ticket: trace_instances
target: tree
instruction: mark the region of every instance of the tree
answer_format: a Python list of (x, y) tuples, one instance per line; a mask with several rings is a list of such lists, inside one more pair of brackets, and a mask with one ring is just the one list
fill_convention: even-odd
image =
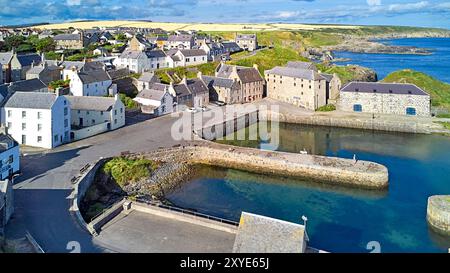
[(35, 47), (38, 52), (49, 52), (54, 51), (56, 47), (56, 43), (55, 42), (52, 38), (48, 37), (46, 38), (40, 39), (36, 41), (35, 46)]
[(25, 43), (25, 39), (23, 36), (19, 35), (13, 35), (15, 36), (10, 36), (5, 39), (5, 45), (7, 49), (7, 50), (11, 50), (12, 48), (16, 48), (20, 46), (21, 44)]
[(125, 34), (121, 33), (120, 33), (116, 35), (115, 38), (115, 39), (119, 41), (123, 41), (127, 40), (127, 38)]

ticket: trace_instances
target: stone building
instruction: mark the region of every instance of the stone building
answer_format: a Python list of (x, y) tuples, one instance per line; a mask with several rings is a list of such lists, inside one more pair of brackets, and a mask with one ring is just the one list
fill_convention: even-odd
[(171, 113), (173, 112), (173, 98), (169, 91), (169, 85), (153, 82), (148, 85), (148, 87), (139, 92), (134, 100), (141, 106), (141, 110), (143, 113), (152, 114), (156, 116), (159, 116)]
[(267, 96), (271, 98), (311, 110), (314, 110), (329, 103), (335, 103), (339, 95), (339, 90), (341, 82), (338, 76), (329, 74), (320, 73), (313, 63), (303, 62), (289, 62), (286, 67), (274, 67), (273, 69), (265, 71), (265, 75), (267, 84)]
[(317, 72), (313, 70), (297, 69), (289, 67), (276, 67), (272, 69), (265, 71), (267, 86), (267, 96), (270, 98), (285, 102), (311, 110), (315, 110), (320, 107), (326, 104), (326, 80)]
[(168, 49), (172, 49), (176, 48), (181, 49), (192, 49), (195, 43), (193, 35), (185, 34), (182, 34), (178, 35), (172, 35), (168, 36), (167, 43), (166, 41), (165, 45)]
[(1, 69), (0, 74), (2, 74), (2, 76), (0, 76), (1, 80), (0, 79), (0, 84), (3, 83), (9, 83), (11, 80), (11, 61), (13, 57), (14, 53), (12, 52), (0, 52), (0, 67)]
[(257, 36), (256, 34), (236, 34), (235, 42), (239, 45), (239, 47), (243, 49), (244, 50), (253, 51), (257, 49), (258, 49), (258, 45)]
[(56, 81), (61, 79), (61, 68), (57, 66), (52, 65), (48, 65), (48, 64), (49, 63), (45, 62), (40, 63), (42, 64), (36, 65), (33, 63), (31, 67), (26, 73), (26, 80), (34, 79), (38, 79), (40, 80), (47, 85), (52, 81)]
[(58, 49), (82, 49), (86, 46), (85, 38), (83, 34), (83, 32), (81, 32), (77, 34), (60, 34), (53, 37), (54, 42), (55, 41), (57, 50)]
[(223, 102), (227, 104), (231, 104), (240, 103), (240, 95), (241, 87), (239, 83), (238, 83), (236, 79), (220, 78), (221, 77), (207, 76), (201, 75), (201, 72), (199, 72), (199, 76), (209, 88), (210, 97), (210, 101), (219, 101)]
[(205, 83), (204, 83), (202, 79), (189, 79), (189, 80), (184, 77), (182, 81), (178, 84), (173, 84), (171, 81), (169, 88), (169, 93), (174, 97), (177, 104), (179, 106), (183, 105), (189, 107), (196, 107), (206, 106), (209, 102), (209, 90)]
[(341, 89), (338, 105), (338, 110), (353, 112), (361, 112), (381, 114), (405, 115), (414, 116), (430, 116), (431, 100), (429, 94), (415, 85), (411, 84), (388, 83), (372, 82), (350, 82)]
[(26, 79), (26, 72), (31, 68), (33, 64), (35, 65), (40, 64), (42, 60), (41, 56), (35, 53), (27, 54), (20, 54), (14, 53), (11, 62), (11, 81), (15, 81), (24, 80)]
[(240, 85), (241, 89), (239, 93), (235, 98), (235, 101), (242, 103), (250, 102), (261, 99), (263, 98), (265, 82), (264, 78), (260, 75), (257, 64), (252, 67), (246, 67), (231, 65), (220, 63), (216, 69), (215, 76), (219, 78), (225, 78), (235, 80)]

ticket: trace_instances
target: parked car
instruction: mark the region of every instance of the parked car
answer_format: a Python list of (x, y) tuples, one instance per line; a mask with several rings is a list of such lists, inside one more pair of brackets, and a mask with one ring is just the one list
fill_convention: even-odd
[(188, 108), (185, 110), (188, 112), (194, 113), (197, 113), (199, 111), (195, 108), (192, 107)]

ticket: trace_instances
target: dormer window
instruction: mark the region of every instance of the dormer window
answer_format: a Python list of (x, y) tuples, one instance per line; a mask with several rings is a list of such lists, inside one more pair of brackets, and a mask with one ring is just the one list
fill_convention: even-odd
[(412, 94), (413, 93), (409, 90), (408, 89), (408, 94)]

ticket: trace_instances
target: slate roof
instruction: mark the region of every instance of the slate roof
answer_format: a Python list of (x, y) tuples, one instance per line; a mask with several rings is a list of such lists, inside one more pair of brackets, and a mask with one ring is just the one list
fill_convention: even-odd
[(81, 38), (79, 34), (59, 34), (55, 36), (54, 35), (53, 40), (57, 41), (60, 40), (80, 40), (80, 38)]
[(18, 145), (16, 141), (8, 134), (0, 133), (0, 152), (6, 151), (7, 150), (17, 145)]
[(37, 91), (41, 89), (47, 88), (47, 85), (40, 80), (38, 79), (31, 79), (29, 80), (25, 80), (13, 82), (10, 87), (12, 91), (27, 92), (32, 92)]
[(233, 253), (302, 253), (306, 247), (306, 241), (307, 237), (305, 229), (303, 225), (254, 214), (243, 212), (242, 213), (233, 248)]
[(70, 107), (73, 110), (81, 110), (102, 111), (111, 111), (116, 102), (115, 98), (113, 97), (107, 97), (87, 96), (65, 96), (68, 101), (69, 101)]
[(103, 70), (98, 70), (82, 71), (78, 73), (78, 75), (83, 83), (86, 84), (94, 83), (97, 82), (101, 82), (111, 80), (107, 72), (102, 69)]
[[(238, 76), (243, 84), (253, 82), (262, 81), (264, 80), (256, 69), (252, 67), (252, 68), (248, 67), (236, 66)], [(222, 63), (218, 69), (217, 72), (217, 77), (225, 78), (229, 78), (233, 70), (233, 66), (231, 65), (224, 64)]]
[(188, 49), (184, 50), (180, 50), (181, 54), (185, 56), (186, 57), (191, 57), (207, 55), (207, 54), (204, 50), (200, 49)]
[(0, 63), (1, 65), (5, 65), (9, 63), (11, 60), (13, 56), (13, 53), (11, 52), (1, 52), (0, 55)]
[(141, 56), (146, 56), (144, 52), (140, 51), (135, 51), (126, 49), (120, 56), (120, 58), (133, 59), (137, 59), (143, 57)]
[(240, 49), (239, 45), (235, 42), (222, 42), (221, 45), (225, 48), (229, 49), (234, 48)]
[(208, 87), (213, 86), (228, 88), (233, 88), (234, 83), (235, 83), (232, 79), (224, 78), (209, 76), (202, 76), (202, 80), (205, 82)]
[(182, 42), (191, 41), (191, 40), (193, 36), (191, 35), (182, 34), (178, 35), (172, 35), (168, 36), (168, 41), (178, 42)]
[(148, 58), (161, 58), (166, 57), (166, 55), (164, 51), (160, 50), (150, 50), (152, 51), (148, 51), (144, 54), (146, 54)]
[(52, 65), (47, 66), (39, 65), (35, 65), (35, 66), (30, 68), (30, 69), (25, 73), (30, 74), (38, 75), (45, 70), (59, 70), (59, 67)]
[(19, 108), (40, 109), (51, 109), (57, 98), (56, 94), (47, 92), (16, 92), (12, 94), (12, 95), (4, 105), (5, 108)]
[(256, 39), (256, 34), (239, 34), (236, 36), (236, 40), (247, 40), (251, 39), (252, 40)]
[(286, 66), (287, 67), (295, 68), (300, 69), (314, 70), (317, 71), (317, 68), (315, 64), (311, 62), (293, 61), (289, 61)]
[(316, 71), (308, 69), (300, 69), (288, 67), (279, 67), (277, 66), (270, 70), (265, 71), (266, 74), (272, 74), (284, 76), (309, 80), (322, 80), (325, 79), (319, 75)]
[(202, 80), (198, 79), (190, 79), (186, 81), (187, 84), (182, 83), (175, 85), (174, 86), (175, 91), (177, 96), (183, 96), (191, 94), (195, 94), (208, 92), (209, 94), (209, 90), (208, 88)]
[(415, 85), (411, 84), (391, 83), (369, 82), (350, 82), (341, 89), (341, 92), (351, 92), (374, 93), (393, 94), (410, 95), (418, 95), (429, 96), (429, 94), (420, 88)]
[(34, 62), (36, 65), (40, 63), (41, 61), (42, 60), (40, 55), (36, 54), (25, 54), (23, 55), (17, 55), (17, 58), (19, 62), (22, 66), (29, 66)]
[(322, 77), (323, 78), (328, 82), (330, 82), (332, 80), (333, 76), (332, 74), (320, 73), (320, 74)]
[(9, 92), (8, 89), (8, 87), (10, 85), (6, 84), (1, 84), (0, 87), (0, 95), (4, 98), (6, 98)]
[[(161, 90), (160, 90), (152, 88), (150, 89), (145, 89), (138, 93), (137, 98), (147, 99), (152, 100), (161, 101), (162, 97), (163, 98), (167, 91), (165, 89)], [(161, 83), (160, 85), (162, 85)]]

